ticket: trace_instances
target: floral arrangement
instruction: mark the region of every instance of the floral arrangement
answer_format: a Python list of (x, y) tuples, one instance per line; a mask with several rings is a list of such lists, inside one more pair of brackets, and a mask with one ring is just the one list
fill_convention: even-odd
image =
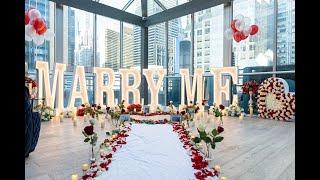
[(47, 106), (43, 104), (39, 104), (35, 106), (34, 109), (40, 112), (41, 116), (41, 119), (44, 121), (49, 121), (55, 116), (54, 109), (49, 106)]
[(75, 116), (74, 112), (71, 110), (67, 110), (63, 112), (63, 117), (66, 118), (74, 118)]
[(177, 108), (173, 105), (173, 101), (170, 101), (168, 107), (169, 113), (172, 114), (176, 114), (177, 110)]
[(108, 112), (108, 113), (111, 117), (111, 119), (119, 119), (120, 117), (120, 111), (116, 110), (115, 108), (111, 108)]
[(193, 113), (197, 113), (199, 111), (199, 107), (193, 104), (192, 101), (190, 101), (186, 108), (186, 112), (192, 114)]
[(121, 123), (120, 120), (120, 115), (122, 114), (126, 114), (124, 107), (124, 99), (121, 103), (111, 108), (109, 107), (105, 108), (107, 109), (107, 113), (110, 115), (112, 124), (116, 126), (116, 127)]
[(157, 114), (158, 113), (161, 113), (162, 111), (162, 109), (160, 105), (158, 105), (156, 109)]
[[(98, 160), (91, 163), (90, 168), (84, 175), (81, 179), (85, 180), (94, 178), (98, 176), (103, 172), (108, 170), (108, 166), (111, 164), (112, 160), (112, 155), (119, 149), (124, 145), (126, 144), (126, 137), (129, 137), (128, 133), (131, 129), (130, 126), (126, 126), (122, 125), (119, 129), (112, 131), (112, 136), (110, 136), (111, 137), (105, 139), (103, 143), (101, 143), (100, 148), (100, 157)], [(106, 132), (106, 135), (109, 136), (110, 132)]]
[(199, 126), (197, 129), (199, 136), (192, 139), (194, 143), (198, 144), (202, 141), (205, 143), (207, 148), (206, 157), (210, 157), (209, 148), (210, 147), (213, 149), (215, 149), (216, 145), (216, 143), (220, 142), (224, 139), (222, 136), (218, 136), (224, 131), (224, 128), (222, 126), (218, 126), (217, 128), (212, 130), (210, 133), (206, 132), (204, 127), (203, 126)]
[(249, 94), (250, 90), (251, 92), (252, 90), (253, 94), (256, 94), (258, 90), (259, 84), (255, 81), (247, 81), (249, 82), (245, 82), (242, 86), (242, 89), (243, 93), (248, 94)]
[(29, 94), (31, 98), (35, 98), (37, 93), (37, 84), (35, 80), (34, 82), (34, 80), (30, 78), (25, 76), (25, 82), (29, 88), (29, 84), (31, 83), (31, 89), (32, 87), (31, 92), (28, 92), (31, 94)]
[(76, 115), (79, 116), (84, 116), (85, 114), (85, 104), (82, 104), (77, 110)]
[(240, 116), (241, 112), (245, 111), (243, 110), (244, 109), (240, 107), (236, 104), (231, 104), (227, 109), (226, 107), (228, 115), (233, 117), (237, 117)]
[(180, 114), (182, 118), (182, 121), (186, 121), (187, 123), (187, 127), (191, 127), (190, 126), (189, 122), (192, 121), (193, 121), (193, 116), (189, 113), (184, 112), (186, 111), (181, 111)]
[(267, 118), (279, 120), (288, 120), (292, 118), (294, 116), (295, 112), (295, 96), (294, 94), (285, 92), (284, 84), (282, 80), (278, 78), (273, 78), (273, 77), (267, 79), (263, 81), (259, 88), (258, 93), (258, 101), (257, 99), (259, 117), (263, 118)]
[(161, 120), (141, 120), (130, 118), (131, 121), (139, 124), (165, 124), (169, 122), (167, 119)]
[(91, 160), (93, 161), (95, 160), (93, 148), (96, 145), (98, 137), (97, 133), (94, 132), (94, 126), (92, 126), (96, 123), (95, 122), (94, 120), (90, 120), (90, 125), (85, 127), (82, 132), (82, 134), (83, 134), (85, 138), (84, 141), (85, 143), (89, 142), (92, 148), (91, 149), (92, 157), (91, 155)]
[(225, 106), (221, 104), (220, 105), (213, 108), (212, 110), (215, 116), (216, 117), (220, 117), (220, 124), (223, 124), (222, 117), (224, 115), (223, 112), (224, 108), (225, 110)]
[(140, 104), (131, 104), (127, 106), (128, 111), (130, 112), (134, 111), (135, 108), (136, 112), (140, 112), (142, 108), (142, 105)]
[(164, 112), (160, 111), (162, 112), (147, 113), (143, 115), (145, 116), (149, 116), (162, 115), (170, 115), (170, 113), (168, 112)]
[(120, 113), (125, 112), (125, 105), (124, 107), (125, 100), (122, 100), (121, 103), (118, 104), (118, 107), (121, 111), (122, 112)]
[(196, 172), (194, 174), (196, 178), (197, 179), (204, 180), (208, 177), (213, 177), (218, 178), (219, 174), (219, 172), (213, 168), (212, 169), (208, 168), (208, 161), (204, 159), (202, 155), (197, 146), (193, 145), (194, 144), (193, 140), (190, 136), (188, 131), (181, 124), (177, 123), (173, 123), (173, 131), (177, 133), (178, 133), (179, 138), (183, 145), (183, 148), (187, 150), (191, 156), (192, 165)]
[(92, 104), (90, 107), (90, 104), (86, 103), (88, 104), (85, 104), (84, 110), (84, 114), (90, 114), (92, 118), (95, 118), (96, 117), (97, 119), (99, 114), (103, 114), (103, 112), (100, 105)]

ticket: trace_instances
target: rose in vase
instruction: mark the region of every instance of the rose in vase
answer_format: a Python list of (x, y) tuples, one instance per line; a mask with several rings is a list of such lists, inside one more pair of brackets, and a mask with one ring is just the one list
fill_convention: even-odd
[(203, 142), (206, 144), (206, 148), (207, 152), (205, 153), (206, 157), (210, 158), (210, 148), (215, 149), (216, 145), (216, 143), (220, 142), (225, 138), (219, 135), (224, 131), (224, 128), (222, 126), (218, 126), (217, 128), (212, 130), (210, 133), (205, 131), (205, 128), (197, 128), (197, 129), (199, 136), (192, 139), (192, 140), (195, 144), (199, 144), (199, 143)]
[(93, 128), (94, 122), (95, 121), (90, 121), (90, 125), (85, 127), (82, 132), (82, 133), (85, 137), (84, 142), (87, 143), (88, 141), (91, 146), (91, 161), (94, 161), (95, 159), (94, 154), (93, 147), (96, 146), (97, 141), (98, 137), (97, 133), (94, 132), (94, 126)]

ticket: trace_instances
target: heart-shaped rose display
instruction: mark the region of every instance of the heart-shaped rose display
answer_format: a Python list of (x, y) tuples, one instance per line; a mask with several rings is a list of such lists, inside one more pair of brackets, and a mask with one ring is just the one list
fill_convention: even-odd
[(272, 78), (274, 77), (264, 80), (260, 85), (258, 91), (258, 101), (257, 99), (258, 107), (259, 117), (263, 118), (267, 118), (279, 120), (287, 120), (292, 119), (295, 113), (295, 96), (293, 93), (289, 93), (288, 90), (288, 86), (284, 79), (278, 78)]

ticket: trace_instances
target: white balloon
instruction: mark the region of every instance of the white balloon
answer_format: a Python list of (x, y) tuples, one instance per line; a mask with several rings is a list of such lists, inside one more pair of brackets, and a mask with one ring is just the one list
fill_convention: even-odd
[(55, 35), (51, 29), (47, 29), (47, 30), (44, 34), (44, 36), (45, 40), (52, 40), (52, 39)]
[(232, 31), (229, 27), (225, 32), (225, 35), (227, 39), (232, 39), (233, 37), (233, 29)]
[(39, 10), (35, 9), (31, 9), (31, 11), (30, 9), (28, 13), (31, 23), (33, 19), (34, 20), (36, 18), (41, 18), (41, 12), (40, 14)]
[(30, 35), (25, 34), (25, 40), (28, 41), (32, 41), (32, 37), (28, 36)]
[(240, 21), (242, 21), (244, 18), (245, 17), (241, 14), (239, 14), (234, 18)]
[(42, 35), (38, 35), (38, 34), (33, 38), (33, 42), (37, 45), (40, 45), (44, 43), (44, 36)]
[(32, 25), (29, 24), (25, 26), (25, 35), (28, 36), (32, 38), (36, 35), (36, 31)]
[(251, 26), (246, 26), (245, 28), (244, 26), (243, 32), (245, 36), (249, 36), (252, 30)]
[(32, 37), (29, 35), (31, 34), (28, 28), (30, 27), (26, 26), (25, 27), (25, 40), (28, 41), (32, 41)]
[(251, 26), (251, 19), (248, 17), (244, 17), (243, 21), (244, 21), (245, 26)]
[(244, 25), (245, 25), (243, 21), (237, 20), (235, 23), (235, 27), (238, 31), (242, 31), (244, 29)]

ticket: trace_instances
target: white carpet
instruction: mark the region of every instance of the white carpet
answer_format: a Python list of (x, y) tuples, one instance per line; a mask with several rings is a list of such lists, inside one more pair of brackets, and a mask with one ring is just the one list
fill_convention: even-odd
[(127, 137), (127, 144), (118, 150), (114, 155), (108, 171), (105, 172), (96, 178), (98, 180), (170, 180), (184, 180), (195, 179), (194, 175), (194, 171), (190, 157), (182, 146), (177, 134), (172, 131), (172, 126), (165, 124), (159, 125), (137, 124), (133, 124), (132, 129), (129, 133), (129, 137)]

